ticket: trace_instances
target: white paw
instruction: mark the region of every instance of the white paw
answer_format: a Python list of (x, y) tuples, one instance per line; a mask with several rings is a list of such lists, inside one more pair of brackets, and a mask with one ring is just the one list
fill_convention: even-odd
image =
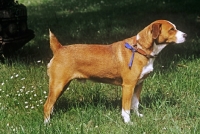
[(126, 118), (128, 117), (123, 117), (124, 121), (124, 123), (128, 123), (131, 122), (130, 119), (130, 117)]
[(135, 110), (136, 115), (139, 117), (143, 117), (143, 114), (141, 114), (137, 111), (139, 110)]
[(130, 110), (126, 110), (122, 109), (122, 116), (124, 120), (125, 124), (126, 123), (130, 122)]
[(46, 124), (50, 122), (50, 117), (49, 117), (44, 120), (44, 124)]

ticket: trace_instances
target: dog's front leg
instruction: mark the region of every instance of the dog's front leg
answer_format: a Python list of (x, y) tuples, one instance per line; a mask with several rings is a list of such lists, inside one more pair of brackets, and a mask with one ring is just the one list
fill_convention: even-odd
[(130, 115), (131, 101), (133, 95), (134, 87), (135, 86), (129, 85), (123, 85), (122, 90), (122, 116), (124, 120), (125, 123), (130, 123)]
[(139, 104), (140, 94), (142, 89), (143, 83), (142, 81), (140, 84), (139, 82), (138, 86), (137, 84), (134, 90), (134, 93), (132, 99), (131, 109), (133, 109), (133, 111), (138, 115), (136, 116), (143, 117), (143, 114), (140, 114), (138, 110)]

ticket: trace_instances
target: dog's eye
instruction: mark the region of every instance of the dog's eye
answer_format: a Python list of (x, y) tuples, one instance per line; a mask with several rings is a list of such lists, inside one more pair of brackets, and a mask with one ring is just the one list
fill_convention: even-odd
[(170, 30), (170, 31), (174, 31), (175, 29), (172, 27)]

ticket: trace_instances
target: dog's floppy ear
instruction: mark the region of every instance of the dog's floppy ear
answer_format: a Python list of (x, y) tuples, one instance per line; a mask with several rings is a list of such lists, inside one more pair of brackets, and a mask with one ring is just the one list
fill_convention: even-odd
[(161, 30), (161, 24), (159, 23), (155, 23), (151, 25), (153, 26), (152, 27), (151, 31), (153, 39), (157, 39), (160, 34)]

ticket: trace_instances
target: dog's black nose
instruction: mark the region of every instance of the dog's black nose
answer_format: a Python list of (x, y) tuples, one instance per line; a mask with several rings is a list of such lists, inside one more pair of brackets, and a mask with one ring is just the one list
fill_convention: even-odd
[(183, 34), (183, 37), (186, 38), (187, 36), (187, 34)]

